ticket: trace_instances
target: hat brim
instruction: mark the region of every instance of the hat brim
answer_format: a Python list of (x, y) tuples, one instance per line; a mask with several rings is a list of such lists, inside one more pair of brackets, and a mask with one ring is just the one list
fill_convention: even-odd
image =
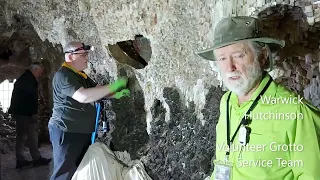
[(270, 38), (254, 38), (250, 39), (243, 39), (225, 43), (220, 44), (209, 48), (201, 51), (196, 52), (196, 54), (203, 58), (207, 60), (214, 61), (216, 60), (213, 52), (214, 50), (220, 48), (236, 43), (243, 41), (254, 41), (259, 42), (266, 43), (270, 49), (270, 50), (272, 53), (277, 51), (284, 47), (285, 45), (285, 41), (283, 40), (278, 40)]

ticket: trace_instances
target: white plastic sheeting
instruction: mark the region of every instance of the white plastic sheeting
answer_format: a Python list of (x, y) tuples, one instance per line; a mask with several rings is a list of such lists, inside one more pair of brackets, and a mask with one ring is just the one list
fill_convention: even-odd
[(137, 160), (131, 160), (129, 153), (125, 152), (117, 152), (119, 151), (114, 152), (111, 150), (104, 144), (100, 142), (96, 142), (90, 146), (84, 157), (71, 180), (152, 180), (146, 172), (143, 165), (141, 161)]

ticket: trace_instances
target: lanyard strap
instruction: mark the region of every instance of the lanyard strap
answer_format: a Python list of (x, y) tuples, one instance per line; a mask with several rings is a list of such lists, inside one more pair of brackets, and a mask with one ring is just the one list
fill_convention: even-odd
[(86, 79), (87, 79), (88, 75), (87, 77), (87, 74), (82, 71), (79, 71), (74, 68), (65, 62), (62, 64), (62, 66), (70, 69), (77, 74)]
[(239, 130), (242, 124), (243, 125), (248, 125), (249, 123), (249, 118), (246, 117), (250, 114), (250, 113), (256, 106), (257, 105), (260, 98), (265, 92), (269, 86), (272, 81), (272, 80), (271, 76), (269, 80), (263, 89), (256, 98), (249, 109), (246, 113), (246, 114), (242, 119), (239, 124), (234, 134), (233, 135), (231, 141), (230, 138), (230, 126), (229, 109), (229, 102), (231, 94), (231, 91), (229, 94), (227, 100), (227, 116), (226, 120), (227, 126), (227, 141), (228, 147), (229, 147), (227, 152), (226, 153), (226, 157), (228, 157), (230, 153), (231, 143), (234, 141), (235, 137)]

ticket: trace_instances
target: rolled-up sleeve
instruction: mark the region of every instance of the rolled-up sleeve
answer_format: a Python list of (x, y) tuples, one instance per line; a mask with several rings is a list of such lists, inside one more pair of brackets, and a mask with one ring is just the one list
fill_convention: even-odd
[(95, 81), (93, 81), (89, 76), (88, 79), (87, 79), (90, 85), (90, 87), (94, 87), (98, 85), (97, 84)]

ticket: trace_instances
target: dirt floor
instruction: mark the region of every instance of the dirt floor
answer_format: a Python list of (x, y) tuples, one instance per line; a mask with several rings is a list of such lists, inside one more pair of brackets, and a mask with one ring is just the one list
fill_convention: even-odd
[[(25, 169), (17, 170), (15, 168), (16, 164), (15, 151), (10, 151), (9, 153), (5, 154), (0, 154), (1, 158), (1, 170), (0, 174), (1, 174), (0, 180), (49, 180), (52, 171), (53, 165), (53, 160), (49, 165), (45, 166), (42, 166), (34, 168), (35, 167), (29, 167)], [(42, 156), (46, 158), (52, 158), (52, 148), (50, 144), (45, 144), (47, 145), (42, 145), (39, 149)], [(31, 160), (31, 158), (30, 154), (27, 149), (26, 149), (25, 153), (29, 159), (27, 160)]]

